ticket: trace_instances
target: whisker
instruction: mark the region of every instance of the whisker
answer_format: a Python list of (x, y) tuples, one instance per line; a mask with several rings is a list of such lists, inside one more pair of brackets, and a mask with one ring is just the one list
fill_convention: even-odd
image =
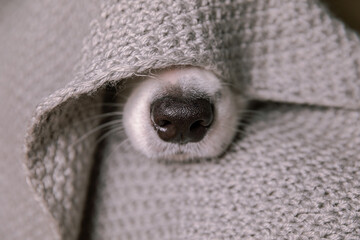
[[(117, 98), (122, 100), (123, 101), (128, 99), (128, 98), (127, 94), (123, 95), (122, 95), (120, 93), (116, 94), (116, 96)], [(121, 105), (122, 108), (125, 104), (126, 103), (122, 103), (122, 107)]]
[(134, 73), (135, 76), (140, 77), (148, 77), (149, 75), (144, 74)]
[(113, 116), (122, 116), (123, 114), (122, 110), (121, 112), (119, 111), (112, 111), (114, 112), (109, 112), (96, 115), (92, 117), (89, 118), (93, 118), (106, 117)]
[(121, 116), (123, 115), (123, 111), (111, 111), (103, 113), (102, 113), (96, 116), (111, 116), (115, 115), (117, 116)]
[(128, 138), (126, 138), (114, 148), (104, 159), (108, 159), (109, 158), (118, 150), (125, 144), (130, 141)]
[(98, 105), (107, 106), (115, 106), (118, 107), (116, 106), (121, 107), (125, 105), (125, 103), (124, 103), (103, 103)]
[[(110, 113), (106, 113), (97, 115), (87, 118), (81, 119), (77, 121), (73, 122), (73, 125), (71, 126), (79, 126), (81, 124), (94, 120), (102, 119), (108, 117), (121, 117), (123, 113), (121, 112), (108, 112)], [(117, 119), (120, 120), (120, 119), (121, 118)]]
[(248, 118), (259, 117), (263, 116), (263, 112), (254, 110), (241, 110), (237, 112), (239, 113), (238, 114), (242, 117), (240, 117), (240, 120), (246, 119)]
[(124, 129), (123, 126), (119, 126), (121, 127), (116, 127), (112, 129), (105, 133), (101, 136), (100, 137), (96, 142), (95, 145), (99, 144), (100, 142), (112, 134), (118, 133), (120, 134), (124, 133)]
[(117, 123), (122, 124), (122, 121), (118, 119), (116, 120), (110, 121), (100, 125), (83, 135), (75, 141), (72, 145), (73, 146), (77, 144), (85, 139), (98, 131), (108, 127), (110, 126), (114, 126)]
[(137, 74), (136, 75), (137, 77), (148, 78), (152, 79), (159, 80), (158, 76), (152, 73), (151, 73), (147, 75)]
[(142, 74), (136, 73), (135, 76), (147, 78), (151, 78), (159, 80), (158, 79), (158, 74), (154, 73), (150, 70), (148, 73), (149, 74)]
[(239, 127), (229, 128), (232, 132), (239, 133), (245, 133), (243, 134), (248, 133), (246, 131), (240, 128), (238, 128), (242, 126), (237, 126)]
[(245, 134), (248, 133), (244, 130), (239, 129), (234, 132), (237, 133)]
[(231, 143), (228, 147), (228, 149), (232, 149), (237, 146), (236, 143), (237, 145), (237, 141), (235, 141), (231, 142)]
[(109, 103), (104, 103), (92, 104), (89, 106), (84, 107), (83, 109), (86, 110), (99, 109), (100, 111), (101, 107), (106, 107), (123, 108), (125, 104), (126, 103), (113, 103), (107, 102)]

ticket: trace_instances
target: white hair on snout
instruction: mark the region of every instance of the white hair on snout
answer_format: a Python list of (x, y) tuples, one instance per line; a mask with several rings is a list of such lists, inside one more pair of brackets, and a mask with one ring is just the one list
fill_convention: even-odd
[[(246, 100), (236, 95), (212, 73), (206, 70), (194, 67), (172, 69), (161, 72), (155, 76), (146, 78), (135, 87), (130, 94), (125, 104), (123, 111), (123, 123), (125, 132), (134, 148), (146, 156), (151, 158), (171, 160), (185, 160), (201, 158), (215, 157), (221, 154), (230, 144), (236, 133), (239, 117), (239, 110), (244, 109), (246, 104)], [(198, 142), (190, 142), (186, 144), (179, 144), (166, 142), (160, 139), (153, 125), (150, 114), (150, 107), (155, 98), (158, 98), (165, 94), (167, 90), (174, 87), (179, 88), (185, 94), (188, 92), (200, 92), (205, 94), (210, 97), (210, 101), (214, 104), (214, 119), (206, 134), (202, 140)]]

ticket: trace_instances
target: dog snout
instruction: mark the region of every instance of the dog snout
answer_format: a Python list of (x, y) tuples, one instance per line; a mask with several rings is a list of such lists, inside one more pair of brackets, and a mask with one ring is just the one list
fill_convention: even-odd
[(167, 96), (156, 100), (151, 104), (150, 113), (154, 128), (161, 139), (168, 142), (183, 144), (190, 142), (198, 142), (203, 139), (211, 125), (214, 117), (213, 110), (213, 106), (208, 98), (188, 98)]

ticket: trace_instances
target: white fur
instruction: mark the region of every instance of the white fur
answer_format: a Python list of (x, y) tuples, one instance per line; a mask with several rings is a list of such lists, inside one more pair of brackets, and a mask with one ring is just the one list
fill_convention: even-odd
[[(211, 72), (199, 68), (191, 67), (186, 68), (168, 70), (160, 73), (154, 77), (148, 77), (137, 85), (131, 93), (124, 107), (123, 120), (125, 131), (134, 148), (148, 157), (157, 159), (178, 160), (183, 160), (201, 158), (215, 157), (219, 155), (228, 147), (235, 135), (239, 117), (239, 111), (245, 107), (246, 103), (245, 99), (240, 99)], [(207, 93), (211, 98), (214, 105), (214, 121), (203, 139), (199, 142), (191, 142), (184, 145), (166, 142), (159, 138), (152, 124), (150, 114), (150, 106), (154, 98), (166, 93), (170, 86), (176, 86), (181, 88), (184, 92), (197, 90)]]

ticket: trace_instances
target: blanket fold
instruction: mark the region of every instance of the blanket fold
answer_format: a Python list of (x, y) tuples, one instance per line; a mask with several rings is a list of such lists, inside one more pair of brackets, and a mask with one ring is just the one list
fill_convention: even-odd
[[(99, 126), (99, 119), (93, 117), (101, 113), (103, 91), (106, 86), (126, 87), (126, 82), (155, 70), (176, 66), (196, 66), (212, 71), (224, 81), (231, 84), (250, 99), (264, 101), (273, 101), (289, 104), (315, 105), (330, 111), (337, 107), (345, 112), (357, 113), (360, 109), (360, 38), (331, 15), (318, 1), (309, 0), (295, 1), (282, 0), (268, 1), (257, 0), (253, 1), (239, 0), (216, 1), (208, 0), (187, 1), (171, 0), (167, 1), (153, 0), (120, 1), (108, 0), (103, 3), (101, 16), (91, 23), (91, 32), (84, 42), (83, 58), (76, 79), (65, 87), (51, 95), (40, 104), (35, 113), (27, 138), (27, 166), (29, 181), (52, 218), (62, 239), (75, 240), (79, 232), (93, 157), (97, 142), (95, 133), (84, 138), (89, 131)], [(299, 125), (311, 123), (304, 134), (310, 136), (319, 123), (305, 118), (299, 118)], [(335, 121), (339, 115), (335, 114), (333, 119), (328, 119), (323, 121)], [(285, 127), (288, 123), (284, 120), (278, 127)], [(359, 136), (353, 136), (354, 143), (359, 140)], [(294, 110), (293, 115), (303, 114)], [(238, 148), (247, 148), (240, 143)]]

